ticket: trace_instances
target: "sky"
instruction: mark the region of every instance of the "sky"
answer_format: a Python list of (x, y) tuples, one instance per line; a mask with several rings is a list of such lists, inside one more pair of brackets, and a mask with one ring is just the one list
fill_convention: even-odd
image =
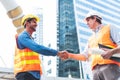
[[(49, 35), (49, 38), (52, 34), (52, 38), (56, 36), (55, 33), (56, 35), (56, 22), (55, 24), (56, 20), (56, 0), (16, 0), (16, 2), (22, 9), (23, 10), (23, 14), (27, 14), (30, 13), (32, 8), (35, 7), (43, 8), (43, 29), (44, 29), (43, 33), (45, 37), (43, 37), (44, 41), (43, 39), (44, 45), (46, 45), (47, 47), (48, 43), (45, 43), (49, 41), (49, 43), (53, 43), (52, 48), (56, 48), (56, 39), (57, 38), (53, 39), (48, 38)], [(4, 7), (0, 1), (0, 26), (1, 24), (0, 33), (0, 52), (1, 50), (0, 57), (0, 67), (13, 68), (13, 61), (14, 55), (15, 39), (16, 29), (12, 23), (12, 20), (8, 17), (6, 9)]]

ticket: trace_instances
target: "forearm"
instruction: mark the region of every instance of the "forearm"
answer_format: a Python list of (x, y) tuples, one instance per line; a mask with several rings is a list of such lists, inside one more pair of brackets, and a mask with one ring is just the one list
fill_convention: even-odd
[(112, 54), (116, 54), (120, 53), (120, 46), (116, 48), (111, 50)]
[(58, 53), (58, 51), (44, 46), (40, 45), (33, 47), (31, 47), (32, 50), (40, 54), (48, 56), (56, 56)]
[(58, 52), (57, 50), (48, 48), (48, 47), (43, 46), (38, 44), (32, 40), (28, 38), (23, 38), (23, 40), (20, 39), (18, 42), (18, 45), (21, 46), (22, 50), (24, 48), (28, 48), (35, 52), (36, 52), (43, 55), (50, 56), (56, 56)]
[(85, 55), (81, 54), (77, 54), (69, 53), (69, 58), (77, 60), (86, 61), (87, 59)]

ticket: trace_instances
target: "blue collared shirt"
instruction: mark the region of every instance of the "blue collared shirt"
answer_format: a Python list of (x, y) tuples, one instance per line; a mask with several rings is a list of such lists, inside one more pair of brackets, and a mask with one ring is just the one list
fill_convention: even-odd
[[(34, 51), (35, 52), (36, 52), (43, 55), (50, 56), (56, 56), (58, 52), (57, 50), (51, 49), (46, 47), (42, 45), (37, 44), (31, 37), (29, 33), (27, 31), (23, 31), (18, 37), (17, 42), (19, 50), (20, 49), (28, 48)], [(30, 73), (35, 77), (39, 79), (40, 79), (40, 75), (39, 72), (34, 71), (30, 72), (32, 71), (28, 72)]]

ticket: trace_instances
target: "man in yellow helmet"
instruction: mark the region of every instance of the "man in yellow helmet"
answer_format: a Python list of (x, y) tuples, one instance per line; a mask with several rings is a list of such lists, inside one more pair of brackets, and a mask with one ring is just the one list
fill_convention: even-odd
[(22, 18), (21, 25), (25, 27), (26, 21), (27, 21), (34, 18), (36, 21), (37, 22), (41, 21), (40, 20), (38, 16), (30, 14), (26, 15)]
[(42, 75), (42, 71), (41, 64), (39, 57), (39, 53), (40, 54), (48, 56), (56, 56), (56, 55), (60, 57), (63, 57), (65, 55), (64, 51), (59, 51), (45, 47), (45, 46), (37, 44), (32, 38), (32, 34), (35, 30), (36, 32), (37, 22), (39, 22), (39, 18), (37, 16), (33, 15), (29, 14), (31, 15), (27, 15), (22, 18), (22, 20), (21, 25), (24, 26), (25, 30), (23, 32), (16, 36), (16, 43), (17, 45), (15, 54), (14, 63), (14, 73), (17, 80), (39, 80), (41, 75)]
[[(93, 75), (93, 80), (120, 80), (120, 68), (119, 70), (120, 62), (120, 55), (119, 57), (120, 53), (119, 55), (118, 53), (120, 52), (120, 29), (111, 25), (103, 25), (102, 22), (102, 17), (97, 13), (93, 11), (94, 12), (89, 12), (85, 18), (85, 21), (88, 26), (93, 32), (93, 34), (88, 41), (88, 44), (85, 49), (81, 54), (76, 54), (68, 53), (68, 58), (72, 58), (72, 59), (84, 61), (89, 60), (90, 57), (92, 60), (92, 64), (91, 64)], [(115, 54), (117, 54), (118, 55), (115, 56)]]

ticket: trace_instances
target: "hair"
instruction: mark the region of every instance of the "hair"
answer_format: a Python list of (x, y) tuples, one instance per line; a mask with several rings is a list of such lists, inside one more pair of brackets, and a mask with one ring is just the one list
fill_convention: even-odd
[[(30, 23), (32, 19), (36, 19), (34, 18), (28, 18), (23, 22), (26, 23), (24, 22), (29, 22)], [(26, 28), (26, 24), (25, 23), (24, 28)]]
[(96, 21), (101, 24), (102, 24), (101, 20), (96, 18)]
[(90, 19), (95, 19), (95, 16), (96, 16), (96, 21), (101, 24), (102, 24), (102, 20), (101, 22), (102, 18), (99, 17), (95, 15), (92, 15), (94, 16), (91, 16), (87, 18), (86, 19), (86, 20), (92, 18)]

